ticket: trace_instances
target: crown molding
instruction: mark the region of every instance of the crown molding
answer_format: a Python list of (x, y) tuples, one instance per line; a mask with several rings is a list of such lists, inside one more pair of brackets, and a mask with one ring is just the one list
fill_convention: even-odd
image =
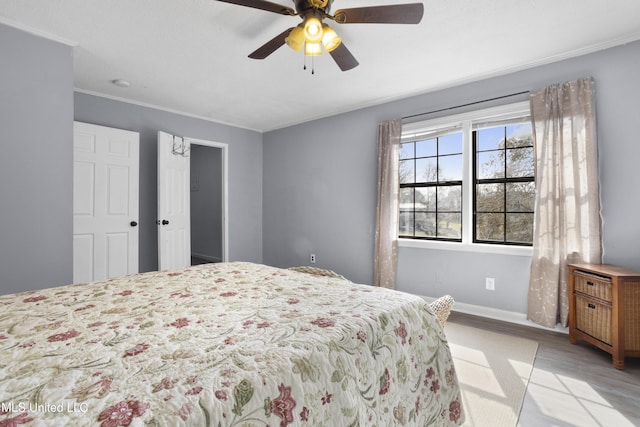
[(73, 48), (79, 46), (79, 42), (73, 41), (39, 29), (29, 26), (25, 24), (14, 21), (5, 17), (0, 16), (0, 23), (31, 34), (40, 37), (69, 46)]

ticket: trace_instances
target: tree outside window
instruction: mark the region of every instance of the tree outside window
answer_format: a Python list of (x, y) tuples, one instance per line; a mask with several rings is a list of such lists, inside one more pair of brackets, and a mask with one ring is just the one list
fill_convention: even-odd
[(474, 242), (531, 245), (533, 238), (533, 221), (535, 190), (533, 142), (530, 122), (524, 122), (515, 124), (477, 129), (473, 131), (474, 165), (474, 185), (475, 189), (474, 206)]

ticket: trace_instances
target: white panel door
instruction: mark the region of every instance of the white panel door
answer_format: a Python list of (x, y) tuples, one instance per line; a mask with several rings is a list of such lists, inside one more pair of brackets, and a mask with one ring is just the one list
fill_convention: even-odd
[[(168, 270), (182, 268), (191, 265), (190, 222), (190, 160), (188, 156), (189, 142), (183, 138), (174, 136), (163, 132), (158, 132), (158, 264), (159, 270)], [(184, 151), (184, 155), (179, 154)]]
[(139, 208), (138, 204), (139, 186), (139, 133), (78, 122), (74, 122), (73, 221), (73, 279), (75, 283), (112, 278), (138, 272), (138, 220)]

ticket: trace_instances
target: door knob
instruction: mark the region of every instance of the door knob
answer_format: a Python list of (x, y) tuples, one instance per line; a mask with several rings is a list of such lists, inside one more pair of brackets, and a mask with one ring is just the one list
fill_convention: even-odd
[(162, 220), (162, 225), (168, 225), (169, 223), (169, 221), (167, 220)]
[(135, 227), (139, 224), (135, 221), (131, 221), (130, 224), (130, 226)]

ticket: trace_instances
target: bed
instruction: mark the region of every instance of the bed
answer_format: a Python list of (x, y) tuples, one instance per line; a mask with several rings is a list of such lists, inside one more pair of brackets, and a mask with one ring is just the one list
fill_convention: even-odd
[(339, 279), (275, 268), (254, 263), (237, 262), (194, 266), (182, 270), (144, 273), (106, 281), (72, 285), (0, 297), (0, 426), (98, 425), (107, 427), (128, 426), (399, 426), (460, 425), (464, 420), (459, 386), (444, 332), (426, 303), (419, 297)]

